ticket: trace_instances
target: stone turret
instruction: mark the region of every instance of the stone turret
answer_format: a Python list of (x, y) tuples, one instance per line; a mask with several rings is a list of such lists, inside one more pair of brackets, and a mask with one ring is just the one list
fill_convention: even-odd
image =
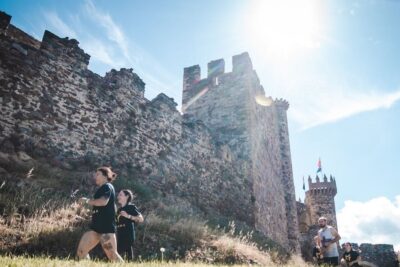
[(311, 261), (312, 257), (311, 253), (313, 245), (313, 239), (319, 229), (318, 222), (318, 218), (322, 216), (327, 217), (328, 224), (337, 228), (336, 211), (334, 198), (337, 192), (336, 181), (332, 175), (329, 179), (326, 175), (322, 175), (322, 179), (317, 175), (314, 182), (310, 175), (308, 178), (308, 190), (305, 197), (304, 203), (297, 202), (297, 211), (298, 225), (300, 233), (300, 238), (301, 252), (304, 259)]
[(331, 175), (328, 181), (327, 175), (323, 175), (323, 181), (321, 181), (319, 176), (316, 176), (314, 183), (309, 175), (308, 182), (309, 189), (306, 193), (305, 203), (307, 206), (307, 211), (310, 225), (316, 224), (318, 222), (318, 218), (322, 216), (327, 217), (329, 224), (337, 228), (336, 212), (335, 205), (334, 197), (336, 196), (337, 192), (336, 182), (335, 178)]

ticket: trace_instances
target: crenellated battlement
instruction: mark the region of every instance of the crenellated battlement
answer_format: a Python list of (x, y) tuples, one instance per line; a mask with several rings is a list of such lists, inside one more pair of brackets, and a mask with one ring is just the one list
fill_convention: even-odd
[(328, 194), (334, 197), (337, 193), (336, 181), (334, 177), (331, 175), (328, 182), (328, 178), (325, 174), (323, 177), (323, 181), (322, 182), (317, 174), (315, 181), (314, 183), (310, 175), (308, 179), (309, 192), (313, 194)]
[(289, 102), (287, 100), (280, 98), (281, 99), (276, 99), (274, 100), (274, 104), (278, 107), (285, 109), (283, 110), (288, 110), (289, 108)]
[(70, 56), (68, 57), (73, 58), (77, 61), (80, 61), (86, 65), (86, 68), (89, 63), (90, 55), (86, 54), (83, 49), (79, 48), (79, 42), (75, 39), (71, 39), (67, 37), (62, 38), (47, 30), (44, 33), (41, 44), (40, 49), (44, 51), (48, 52), (56, 56), (60, 56), (65, 55)]
[(218, 60), (210, 61), (208, 64), (208, 77), (209, 79), (215, 77), (220, 76), (218, 75), (224, 74), (225, 70), (225, 63), (224, 59), (216, 59)]
[[(44, 33), (41, 42), (36, 39), (25, 32), (16, 27), (10, 23), (12, 17), (4, 12), (0, 11), (0, 34), (5, 35), (12, 43), (12, 47), (27, 56), (29, 50), (34, 52), (39, 51), (55, 58), (61, 57), (63, 56), (68, 58), (67, 62), (72, 63), (75, 67), (77, 66), (82, 69), (86, 69), (89, 63), (90, 56), (84, 52), (84, 50), (79, 47), (79, 43), (77, 40), (68, 38), (69, 37), (62, 38), (47, 30)], [(73, 62), (77, 63), (79, 64), (73, 64)]]
[(251, 71), (253, 70), (253, 67), (252, 62), (248, 53), (249, 52), (244, 52), (244, 53), (237, 55), (233, 56), (232, 59), (232, 72), (235, 73), (241, 73)]
[(199, 65), (196, 65), (192, 66), (184, 68), (183, 83), (183, 92), (187, 91), (189, 90), (201, 80), (201, 69)]
[(0, 33), (2, 33), (6, 32), (9, 25), (12, 17), (6, 13), (1, 11), (0, 12)]
[(201, 69), (199, 65), (195, 65), (184, 68), (183, 81), (182, 111), (184, 111), (194, 98), (198, 97), (198, 94), (203, 92), (204, 89), (208, 90), (220, 86), (226, 82), (230, 82), (235, 77), (240, 77), (241, 74), (253, 72), (253, 66), (249, 54), (246, 52), (238, 55), (234, 55), (232, 58), (232, 72), (225, 73), (225, 59), (218, 59), (210, 61), (207, 65), (207, 78), (201, 78)]
[(139, 93), (143, 95), (144, 93), (145, 88), (145, 84), (139, 76), (135, 73), (134, 73), (132, 68), (126, 69), (128, 68), (121, 68), (119, 71), (114, 69), (111, 70), (105, 74), (104, 81), (108, 88), (113, 89), (117, 89), (123, 87), (138, 91)]

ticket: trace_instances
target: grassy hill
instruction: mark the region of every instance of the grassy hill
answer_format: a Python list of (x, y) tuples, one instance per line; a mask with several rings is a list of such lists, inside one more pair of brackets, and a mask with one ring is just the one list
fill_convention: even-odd
[[(225, 217), (217, 213), (206, 213), (182, 197), (161, 193), (131, 177), (120, 177), (115, 184), (116, 189), (131, 188), (137, 195), (135, 202), (143, 212), (145, 222), (137, 226), (137, 239), (135, 243), (135, 256), (137, 260), (154, 261), (161, 259), (160, 248), (165, 248), (164, 259), (174, 261), (199, 262), (210, 264), (255, 264), (266, 265), (287, 263), (294, 260), (300, 266), (305, 266), (301, 259), (291, 255), (280, 246), (242, 222)], [(90, 196), (94, 189), (88, 182), (89, 171), (67, 171), (51, 166), (41, 161), (34, 170), (20, 172), (16, 171), (0, 186), (0, 255), (24, 255), (68, 259), (74, 258), (77, 245), (81, 235), (87, 228), (90, 217), (90, 209), (77, 204), (78, 196)], [(32, 259), (3, 257), (0, 263), (15, 262), (16, 266), (46, 266), (46, 264), (60, 266), (74, 266), (74, 261), (51, 260), (47, 258), (36, 258)], [(95, 259), (104, 259), (104, 255), (99, 246), (92, 253)], [(101, 263), (89, 263), (95, 266), (102, 266)], [(154, 262), (155, 266), (160, 263)]]

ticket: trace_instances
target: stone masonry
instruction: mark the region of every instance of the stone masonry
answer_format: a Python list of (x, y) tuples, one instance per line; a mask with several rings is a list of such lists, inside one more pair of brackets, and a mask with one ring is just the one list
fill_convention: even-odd
[(249, 213), (254, 214), (254, 226), (282, 244), (288, 245), (293, 249), (298, 249), (298, 232), (295, 195), (293, 181), (288, 129), (286, 112), (289, 105), (285, 100), (276, 100), (267, 105), (258, 104), (257, 98), (264, 97), (265, 93), (256, 73), (253, 69), (251, 59), (247, 53), (243, 53), (232, 58), (232, 72), (225, 73), (225, 63), (223, 59), (208, 62), (208, 76), (201, 80), (201, 71), (198, 65), (190, 67), (184, 69), (183, 97), (182, 102), (183, 112), (203, 121), (210, 130), (212, 136), (217, 142), (228, 146), (232, 153), (233, 159), (241, 168), (251, 189), (248, 193), (252, 198), (253, 205)]
[(121, 174), (135, 173), (133, 178), (156, 189), (163, 194), (171, 194), (185, 198), (207, 214), (217, 213), (235, 220), (243, 221), (259, 230), (288, 249), (299, 250), (296, 206), (291, 165), (290, 149), (286, 113), (289, 104), (283, 100), (276, 100), (267, 105), (257, 104), (256, 97), (264, 95), (264, 91), (253, 68), (249, 55), (245, 53), (233, 57), (233, 69), (231, 73), (224, 73), (224, 60), (210, 61), (208, 77), (201, 80), (199, 66), (184, 69), (183, 115), (177, 110), (175, 101), (162, 93), (152, 100), (144, 98), (145, 83), (131, 69), (111, 70), (102, 77), (88, 70), (90, 56), (81, 49), (77, 40), (59, 37), (46, 30), (40, 42), (11, 24), (11, 16), (0, 12), (0, 103), (1, 107), (0, 128), (0, 167), (9, 172), (13, 169), (13, 163), (21, 154), (36, 159), (43, 159), (61, 168), (72, 169), (78, 164), (85, 165), (109, 164)]

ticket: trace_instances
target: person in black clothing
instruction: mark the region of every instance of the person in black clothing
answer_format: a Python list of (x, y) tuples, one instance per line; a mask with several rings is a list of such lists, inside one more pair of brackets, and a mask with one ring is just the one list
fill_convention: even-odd
[(116, 178), (116, 174), (108, 167), (102, 167), (97, 169), (94, 178), (96, 185), (99, 187), (94, 195), (93, 199), (83, 198), (79, 199), (81, 204), (87, 204), (93, 206), (92, 220), (90, 226), (90, 230), (84, 233), (79, 243), (77, 251), (77, 255), (79, 259), (89, 258), (89, 252), (100, 242), (101, 245), (108, 259), (112, 261), (123, 261), (117, 251), (116, 234), (116, 227), (115, 216), (116, 212), (115, 201), (115, 190), (111, 183)]
[(314, 262), (318, 264), (318, 265), (322, 265), (323, 263), (323, 256), (321, 248), (321, 244), (319, 236), (318, 235), (314, 237), (314, 241), (315, 245), (313, 248), (312, 253), (312, 255)]
[(133, 260), (133, 243), (135, 239), (135, 224), (143, 222), (143, 217), (135, 205), (130, 202), (133, 200), (133, 193), (129, 189), (124, 189), (119, 192), (118, 197), (118, 203), (122, 206), (118, 209), (117, 216), (117, 243), (118, 253), (123, 256), (128, 258), (128, 260)]
[(361, 261), (360, 253), (352, 249), (352, 247), (351, 243), (347, 242), (344, 245), (345, 249), (345, 253), (344, 251), (342, 258), (341, 263), (342, 266), (361, 267), (358, 262)]

